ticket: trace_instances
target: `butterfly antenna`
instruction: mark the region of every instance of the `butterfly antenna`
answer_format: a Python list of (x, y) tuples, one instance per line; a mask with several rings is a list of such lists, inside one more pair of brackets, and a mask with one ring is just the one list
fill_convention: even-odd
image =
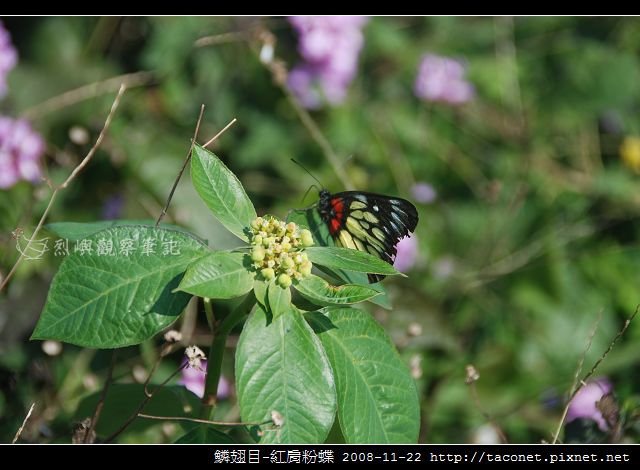
[(314, 188), (319, 191), (315, 184), (309, 187), (305, 193), (301, 201), (301, 202), (305, 202), (304, 201), (308, 195), (311, 189)]
[(324, 186), (310, 171), (299, 162), (292, 158), (290, 160), (299, 166), (306, 172), (315, 180), (319, 183), (321, 187), (325, 187)]

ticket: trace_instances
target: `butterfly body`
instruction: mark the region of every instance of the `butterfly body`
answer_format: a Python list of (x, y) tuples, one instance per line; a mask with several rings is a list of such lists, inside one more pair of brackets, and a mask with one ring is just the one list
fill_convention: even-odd
[[(396, 244), (416, 228), (418, 220), (418, 214), (415, 206), (405, 199), (392, 197), (373, 193), (354, 191), (348, 191), (332, 194), (324, 189), (319, 192), (318, 210), (336, 244), (341, 247), (360, 250), (380, 258), (392, 265), (397, 252)], [(369, 282), (378, 282), (385, 277), (377, 274), (369, 274)]]

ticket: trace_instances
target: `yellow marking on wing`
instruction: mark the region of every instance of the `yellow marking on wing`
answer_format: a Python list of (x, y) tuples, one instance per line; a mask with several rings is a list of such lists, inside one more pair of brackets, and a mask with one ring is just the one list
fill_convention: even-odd
[(375, 226), (372, 230), (373, 235), (378, 239), (381, 241), (384, 241), (385, 237), (384, 233), (378, 228), (376, 227)]
[(346, 230), (341, 230), (339, 236), (339, 238), (340, 242), (343, 247), (353, 249), (357, 249), (357, 248), (352, 237), (348, 231)]
[(370, 212), (364, 212), (364, 219), (369, 222), (373, 224), (377, 224), (379, 222), (377, 217)]
[(353, 236), (362, 240), (367, 240), (367, 233), (356, 219), (353, 219), (351, 216), (347, 217), (345, 226)]
[(362, 209), (366, 207), (366, 204), (362, 202), (358, 201), (353, 201), (350, 206), (350, 209), (353, 210)]

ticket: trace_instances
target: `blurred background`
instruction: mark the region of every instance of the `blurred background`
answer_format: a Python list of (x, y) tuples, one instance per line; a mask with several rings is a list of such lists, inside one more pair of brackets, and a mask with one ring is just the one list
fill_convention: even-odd
[[(332, 192), (354, 189), (404, 197), (417, 205), (421, 219), (414, 236), (401, 242), (396, 266), (410, 277), (385, 279), (393, 309), (366, 306), (392, 337), (418, 385), (422, 415), (420, 442), (551, 442), (579, 367), (584, 377), (639, 305), (640, 257), (640, 22), (638, 18), (506, 17), (308, 17), (304, 18), (196, 17), (1, 17), (0, 22), (0, 277), (8, 273), (51, 198), (50, 185), (61, 184), (96, 141), (121, 82), (129, 86), (98, 153), (73, 183), (59, 194), (47, 222), (157, 218), (188, 150), (202, 103), (206, 106), (198, 140), (204, 143), (235, 117), (238, 122), (210, 147), (244, 184), (259, 214), (270, 213), (284, 218), (290, 209), (307, 207), (317, 201), (316, 181), (289, 160), (296, 158)], [(0, 442), (10, 442), (32, 403), (38, 404), (20, 439), (26, 442), (71, 442), (73, 427), (89, 414), (77, 410), (85, 398), (101, 389), (111, 353), (28, 339), (42, 309), (51, 280), (63, 258), (46, 231), (37, 238), (49, 237), (48, 251), (23, 263), (0, 295)], [(635, 320), (595, 372), (594, 397), (570, 412), (564, 440), (586, 442), (636, 442), (640, 433), (640, 320)], [(166, 221), (184, 226), (217, 248), (237, 247), (238, 241), (217, 223), (192, 188), (187, 171), (176, 191)], [(157, 357), (160, 340), (120, 351), (114, 377), (118, 383), (142, 382)], [(148, 422), (126, 434), (122, 442), (173, 442), (180, 433), (177, 425)], [(210, 344), (202, 308), (194, 301), (178, 325), (186, 343)], [(226, 382), (221, 419), (238, 420), (233, 384), (233, 340), (223, 370)], [(180, 351), (165, 360), (154, 377), (163, 381), (181, 362)], [(598, 409), (593, 403), (610, 390), (609, 410)], [(471, 364), (479, 376), (467, 381)]]

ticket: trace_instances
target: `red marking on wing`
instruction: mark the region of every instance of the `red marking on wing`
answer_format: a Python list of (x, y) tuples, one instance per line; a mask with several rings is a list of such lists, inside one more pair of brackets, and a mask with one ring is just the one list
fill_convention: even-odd
[(332, 235), (336, 235), (339, 231), (343, 224), (344, 219), (343, 214), (344, 204), (342, 198), (333, 198), (330, 203), (335, 214), (330, 221), (329, 230)]

